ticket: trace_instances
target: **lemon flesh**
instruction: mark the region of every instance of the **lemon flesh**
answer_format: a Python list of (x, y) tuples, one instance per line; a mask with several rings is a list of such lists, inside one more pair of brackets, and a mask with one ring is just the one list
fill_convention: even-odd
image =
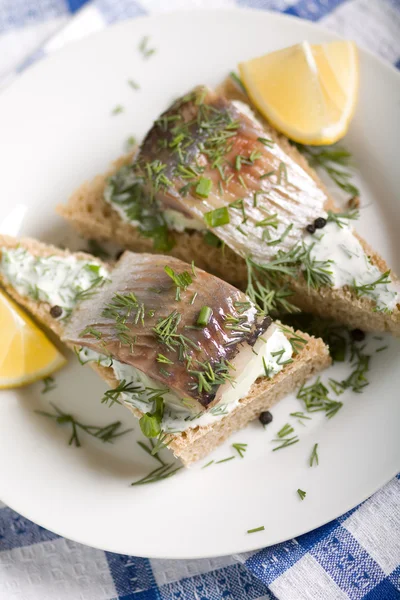
[(0, 329), (2, 341), (0, 347), (0, 389), (23, 386), (50, 375), (56, 370), (62, 367), (67, 361), (53, 344), (37, 326), (10, 298), (0, 291)]
[(356, 45), (350, 41), (340, 41), (317, 45), (312, 45), (306, 42), (239, 64), (240, 76), (250, 98), (260, 112), (276, 129), (295, 141), (305, 144), (332, 144), (344, 136), (347, 130), (356, 106), (359, 76), (358, 67), (358, 57)]

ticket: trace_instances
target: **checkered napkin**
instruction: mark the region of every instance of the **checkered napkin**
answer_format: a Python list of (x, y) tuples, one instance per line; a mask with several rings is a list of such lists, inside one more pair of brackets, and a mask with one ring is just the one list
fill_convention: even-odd
[[(155, 560), (119, 555), (89, 548), (60, 537), (28, 521), (0, 503), (0, 600), (256, 600), (277, 598), (284, 600), (392, 600), (400, 598), (400, 480), (398, 476), (368, 500), (333, 522), (291, 541), (245, 555), (190, 561)], [(4, 86), (33, 61), (72, 41), (104, 28), (111, 22), (152, 12), (192, 7), (220, 7), (237, 5), (276, 10), (322, 23), (340, 34), (377, 53), (400, 68), (400, 0), (92, 0), (0, 0), (0, 86)]]

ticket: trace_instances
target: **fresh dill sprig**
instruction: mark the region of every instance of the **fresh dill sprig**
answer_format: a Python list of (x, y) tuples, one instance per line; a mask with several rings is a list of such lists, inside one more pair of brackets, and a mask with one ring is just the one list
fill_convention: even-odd
[(342, 407), (344, 403), (333, 400), (329, 397), (329, 389), (324, 385), (319, 376), (315, 383), (308, 386), (303, 384), (297, 394), (297, 398), (303, 401), (307, 412), (314, 412), (323, 411), (328, 418), (332, 418)]
[(57, 386), (53, 377), (52, 376), (48, 376), (43, 379), (43, 382), (44, 386), (41, 392), (43, 394), (47, 393), (55, 389), (56, 389)]
[(151, 456), (161, 464), (161, 465), (166, 466), (166, 464), (161, 458), (158, 453), (159, 452), (153, 453), (155, 445), (152, 439), (149, 439), (149, 446), (147, 446), (144, 442), (140, 441), (137, 441), (137, 443), (145, 452)]
[(180, 466), (176, 467), (175, 464), (167, 464), (157, 468), (144, 477), (132, 483), (131, 482), (131, 486), (142, 485), (153, 483), (164, 480), (171, 477), (177, 473), (182, 467)]
[(351, 153), (343, 147), (338, 145), (314, 147), (295, 143), (295, 145), (301, 153), (305, 155), (311, 166), (323, 169), (335, 184), (346, 193), (350, 194), (352, 197), (361, 195), (359, 189), (351, 182), (352, 176), (351, 170), (353, 167)]
[[(287, 300), (293, 293), (284, 283), (278, 284), (275, 271), (256, 264), (253, 260), (247, 257), (246, 262), (248, 278), (246, 293), (249, 298), (255, 304), (266, 314), (272, 313), (273, 314), (285, 312), (296, 312), (300, 310)], [(290, 274), (294, 273), (294, 269)], [(286, 268), (290, 269), (290, 266)]]
[(311, 454), (309, 462), (309, 466), (311, 467), (315, 464), (317, 467), (319, 464), (318, 447), (318, 443), (315, 443)]
[(219, 464), (224, 463), (236, 458), (235, 456), (230, 456), (230, 457), (223, 459), (220, 460), (215, 462), (215, 464)]
[(364, 284), (357, 284), (355, 280), (352, 287), (358, 296), (365, 295), (371, 295), (371, 292), (375, 292), (377, 285), (387, 285), (391, 283), (390, 277), (390, 270), (388, 270), (379, 277), (374, 281), (370, 283)]
[(283, 439), (276, 439), (271, 441), (275, 442), (283, 442), (281, 443), (271, 451), (276, 451), (286, 447), (288, 447), (300, 441), (297, 435), (290, 438), (284, 438), (283, 441), (281, 440)]
[(101, 403), (107, 404), (111, 407), (114, 403), (121, 404), (119, 397), (123, 394), (133, 394), (142, 392), (143, 388), (140, 386), (136, 385), (132, 382), (128, 382), (123, 378), (116, 387), (108, 390), (104, 394)]
[(346, 212), (337, 213), (329, 210), (327, 214), (327, 222), (334, 222), (341, 228), (348, 224), (344, 222), (343, 223), (343, 219), (348, 220), (355, 220), (359, 218), (359, 210), (350, 210)]
[(238, 453), (241, 458), (243, 458), (244, 454), (247, 450), (247, 444), (243, 443), (236, 443), (232, 444), (232, 446)]
[(300, 489), (299, 490), (298, 488), (297, 493), (302, 501), (303, 500), (306, 496), (306, 492)]
[(322, 286), (333, 286), (333, 281), (332, 279), (333, 275), (331, 268), (332, 260), (327, 260), (321, 261), (317, 260), (311, 256), (311, 251), (315, 244), (315, 243), (307, 247), (303, 243), (303, 251), (301, 255), (301, 262), (303, 271), (308, 287), (317, 289)]
[(240, 78), (235, 72), (231, 71), (230, 74), (229, 74), (234, 83), (241, 89), (241, 91), (247, 95), (247, 93), (243, 83)]
[(335, 380), (330, 380), (337, 389), (343, 389), (341, 390), (350, 389), (356, 393), (361, 393), (365, 387), (369, 384), (369, 382), (366, 376), (369, 370), (371, 356), (364, 353), (365, 345), (360, 347), (354, 341), (350, 346), (350, 362), (353, 370), (347, 378), (339, 382)]
[(280, 329), (285, 335), (288, 340), (291, 344), (294, 355), (297, 355), (304, 347), (307, 343), (307, 340), (294, 331), (283, 325), (279, 324)]
[(87, 425), (75, 419), (75, 417), (70, 414), (65, 413), (54, 404), (50, 403), (56, 413), (51, 413), (44, 411), (34, 411), (40, 415), (52, 419), (59, 425), (69, 424), (72, 429), (71, 436), (68, 443), (70, 445), (81, 446), (78, 431), (80, 430), (91, 436), (101, 440), (103, 442), (112, 442), (117, 438), (133, 430), (131, 429), (127, 429), (120, 432), (121, 422), (117, 421), (105, 426), (101, 426)]

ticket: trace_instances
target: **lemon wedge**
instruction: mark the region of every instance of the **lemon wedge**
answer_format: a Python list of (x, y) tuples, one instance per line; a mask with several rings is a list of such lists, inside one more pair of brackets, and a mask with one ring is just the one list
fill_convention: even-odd
[(1, 337), (0, 352), (0, 389), (23, 386), (50, 375), (56, 370), (62, 367), (67, 361), (47, 337), (25, 313), (7, 296), (0, 291), (0, 333)]
[(339, 41), (318, 45), (312, 45), (306, 42), (239, 64), (240, 76), (249, 96), (262, 115), (278, 130), (294, 141), (313, 145), (332, 144), (344, 136), (347, 130), (356, 106), (359, 76), (357, 47), (352, 41)]

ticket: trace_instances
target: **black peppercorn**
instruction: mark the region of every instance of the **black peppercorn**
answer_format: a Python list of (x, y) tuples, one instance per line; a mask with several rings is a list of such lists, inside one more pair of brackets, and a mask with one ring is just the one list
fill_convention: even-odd
[(362, 330), (358, 329), (355, 329), (350, 332), (352, 337), (354, 341), (360, 342), (364, 340), (365, 338), (365, 334)]
[(318, 218), (314, 220), (314, 225), (316, 229), (321, 229), (326, 226), (327, 221), (325, 218), (321, 217)]
[(272, 422), (273, 418), (273, 415), (268, 411), (264, 411), (259, 415), (259, 419), (262, 424), (265, 425), (266, 425)]
[(313, 234), (314, 233), (316, 229), (314, 224), (310, 224), (306, 226), (306, 231), (311, 234)]
[(50, 315), (54, 318), (58, 318), (62, 315), (63, 311), (62, 307), (58, 306), (59, 305), (55, 305), (51, 307), (50, 311)]

